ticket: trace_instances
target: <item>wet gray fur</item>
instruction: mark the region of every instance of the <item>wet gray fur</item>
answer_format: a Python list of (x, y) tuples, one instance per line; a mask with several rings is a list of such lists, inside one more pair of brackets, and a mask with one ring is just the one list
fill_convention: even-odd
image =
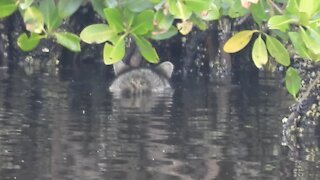
[(117, 77), (112, 83), (108, 90), (114, 93), (120, 93), (123, 95), (130, 95), (145, 94), (155, 92), (162, 92), (166, 90), (171, 88), (169, 81), (171, 77), (174, 67), (172, 63), (168, 61), (162, 63), (153, 69), (149, 68), (131, 68), (127, 65), (121, 61), (114, 65), (114, 71)]

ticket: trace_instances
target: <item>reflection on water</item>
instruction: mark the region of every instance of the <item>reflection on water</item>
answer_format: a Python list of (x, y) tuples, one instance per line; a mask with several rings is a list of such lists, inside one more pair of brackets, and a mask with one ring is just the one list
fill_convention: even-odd
[(213, 179), (230, 180), (269, 179), (320, 179), (319, 167), (313, 162), (303, 161), (291, 161), (288, 157), (287, 148), (281, 147), (281, 119), (287, 110), (289, 98), (271, 77), (265, 77), (258, 83), (248, 83), (244, 85), (218, 85), (201, 82), (194, 82), (186, 84), (175, 83), (175, 91), (156, 96), (121, 99), (114, 97), (106, 91), (108, 83), (103, 72), (93, 67), (86, 67), (77, 71), (67, 70), (54, 75), (43, 72), (38, 72), (27, 75), (22, 69), (16, 69), (1, 77), (0, 90), (0, 179), (7, 180), (15, 179), (28, 180), (102, 180), (106, 179), (159, 180), (193, 180), (209, 180)]

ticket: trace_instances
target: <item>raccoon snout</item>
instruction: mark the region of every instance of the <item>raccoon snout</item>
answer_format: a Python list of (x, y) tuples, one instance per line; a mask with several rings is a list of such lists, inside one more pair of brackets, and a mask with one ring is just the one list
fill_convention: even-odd
[(148, 88), (146, 84), (146, 82), (140, 81), (132, 81), (134, 80), (130, 81), (130, 85), (131, 85), (133, 90), (134, 90), (133, 92), (137, 93), (141, 93), (148, 90)]

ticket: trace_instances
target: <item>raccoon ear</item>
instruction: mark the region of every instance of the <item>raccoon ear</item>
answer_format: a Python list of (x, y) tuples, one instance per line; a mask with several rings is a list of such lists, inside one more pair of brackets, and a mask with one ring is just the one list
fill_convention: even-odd
[(174, 67), (174, 66), (171, 62), (167, 61), (164, 62), (160, 64), (156, 67), (156, 70), (161, 71), (159, 72), (163, 73), (164, 76), (168, 78), (171, 78)]
[(117, 75), (126, 70), (129, 69), (129, 66), (124, 63), (123, 61), (120, 61), (118, 62), (114, 64), (113, 63), (113, 67), (115, 75)]

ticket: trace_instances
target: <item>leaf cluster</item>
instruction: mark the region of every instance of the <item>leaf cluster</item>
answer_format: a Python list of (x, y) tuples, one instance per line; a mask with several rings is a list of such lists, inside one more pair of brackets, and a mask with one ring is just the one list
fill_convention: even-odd
[[(301, 84), (301, 79), (296, 69), (289, 67), (291, 63), (287, 46), (294, 48), (294, 53), (302, 58), (319, 62), (320, 60), (320, 32), (319, 28), (320, 18), (320, 1), (316, 0), (299, 0), (277, 1), (264, 1), (260, 0), (258, 4), (253, 4), (249, 9), (252, 16), (256, 23), (261, 27), (265, 25), (268, 27), (268, 34), (262, 31), (261, 28), (258, 30), (247, 30), (239, 32), (229, 39), (224, 46), (224, 50), (229, 53), (237, 52), (244, 48), (251, 40), (254, 33), (259, 33), (258, 37), (254, 40), (252, 51), (252, 59), (257, 68), (270, 65), (269, 55), (278, 63), (283, 66), (287, 67), (285, 80), (287, 91), (295, 97), (299, 91)], [(286, 42), (285, 47), (281, 42)], [(278, 36), (279, 40), (273, 36)], [(281, 4), (284, 8), (280, 8)]]
[(59, 30), (59, 28), (64, 20), (70, 16), (79, 8), (83, 1), (83, 0), (72, 1), (68, 0), (58, 0), (60, 1), (48, 0), (35, 1), (33, 0), (2, 0), (0, 3), (0, 18), (8, 16), (18, 10), (23, 18), (27, 32), (19, 35), (17, 42), (19, 47), (24, 51), (30, 51), (37, 47), (41, 39), (52, 39), (61, 45), (67, 48), (72, 51), (77, 52), (81, 51), (80, 44), (80, 39), (77, 35), (72, 33)]
[[(80, 41), (90, 44), (99, 44), (104, 43), (103, 55), (105, 64), (109, 65), (117, 62), (124, 58), (126, 48), (125, 44), (128, 37), (132, 38), (137, 45), (142, 56), (150, 63), (158, 63), (159, 57), (151, 41), (167, 39), (179, 33), (186, 35), (195, 26), (202, 30), (206, 29), (208, 21), (218, 20), (223, 16), (234, 18), (251, 16), (260, 28), (256, 30), (247, 30), (239, 32), (229, 39), (224, 46), (224, 50), (229, 53), (234, 53), (243, 49), (251, 40), (255, 42), (252, 49), (252, 59), (257, 68), (261, 68), (271, 65), (270, 60), (271, 58), (281, 65), (287, 67), (286, 78), (286, 86), (289, 92), (295, 97), (301, 87), (300, 78), (296, 70), (290, 66), (291, 62), (288, 47), (292, 47), (297, 55), (305, 59), (320, 61), (320, 0), (288, 0), (248, 1), (256, 3), (246, 7), (242, 6), (241, 2), (246, 0), (118, 0), (92, 0), (88, 1), (80, 0), (0, 0), (0, 18), (6, 17), (17, 11), (22, 15), (27, 32), (20, 35), (17, 42), (22, 51), (32, 51), (42, 39), (49, 38), (72, 51), (77, 52), (81, 51)], [(78, 9), (84, 3), (90, 3), (96, 12), (105, 19), (105, 23), (93, 24), (84, 28), (79, 36), (75, 34), (61, 30), (62, 23)], [(262, 31), (263, 27), (267, 27), (267, 32)], [(253, 40), (252, 37), (258, 37)], [(256, 32), (257, 36), (253, 36)]]
[[(105, 64), (109, 65), (119, 61), (125, 56), (125, 41), (127, 37), (132, 37), (137, 45), (142, 56), (150, 63), (158, 63), (159, 59), (158, 55), (150, 40), (160, 40), (167, 39), (175, 35), (179, 32), (184, 35), (189, 33), (194, 25), (199, 27), (201, 29), (205, 29), (207, 26), (206, 21), (219, 19), (220, 15), (220, 12), (213, 0), (125, 0), (121, 1), (91, 0), (92, 4), (94, 8), (100, 15), (106, 19), (107, 24), (94, 24), (84, 28), (79, 37), (85, 42), (91, 44), (97, 44), (104, 43), (103, 55)], [(178, 24), (174, 24), (175, 20), (177, 20)]]
[(158, 55), (155, 49), (151, 44), (151, 40), (160, 40), (167, 39), (175, 35), (179, 32), (184, 35), (188, 34), (192, 29), (195, 26), (203, 30), (207, 28), (207, 22), (218, 19), (222, 16), (238, 17), (243, 15), (249, 11), (240, 6), (240, 1), (226, 0), (228, 1), (216, 0), (117, 0), (91, 0), (89, 1), (96, 12), (106, 20), (106, 23), (94, 24), (85, 27), (79, 36), (70, 32), (62, 31), (60, 27), (64, 21), (75, 12), (85, 0), (43, 0), (39, 1), (33, 0), (2, 0), (0, 3), (0, 18), (6, 17), (18, 10), (23, 18), (26, 27), (27, 33), (22, 33), (18, 39), (18, 45), (24, 51), (30, 51), (37, 47), (41, 39), (49, 38), (72, 51), (77, 52), (81, 51), (80, 40), (90, 44), (97, 44), (104, 43), (104, 48), (103, 52), (105, 64), (112, 64), (122, 59), (125, 53), (125, 41), (127, 37), (132, 37), (139, 48), (140, 52), (145, 59), (152, 63), (157, 63), (159, 59)]

